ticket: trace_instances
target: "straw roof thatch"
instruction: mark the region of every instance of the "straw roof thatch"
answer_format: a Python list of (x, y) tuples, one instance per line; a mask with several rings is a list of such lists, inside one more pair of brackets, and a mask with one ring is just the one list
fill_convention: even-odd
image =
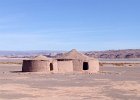
[(58, 58), (61, 59), (73, 59), (86, 60), (90, 59), (91, 58), (79, 52), (75, 49), (71, 50), (70, 52), (66, 53), (65, 53), (60, 57)]
[(48, 60), (50, 59), (45, 56), (41, 55), (38, 56), (32, 59), (35, 60)]

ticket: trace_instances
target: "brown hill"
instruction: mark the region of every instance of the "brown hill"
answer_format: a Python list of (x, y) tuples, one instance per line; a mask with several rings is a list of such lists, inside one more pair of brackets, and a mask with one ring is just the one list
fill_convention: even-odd
[(126, 50), (115, 50), (101, 51), (93, 51), (87, 52), (84, 54), (91, 57), (100, 58), (105, 58), (112, 59), (127, 58), (140, 58), (140, 49), (128, 49)]

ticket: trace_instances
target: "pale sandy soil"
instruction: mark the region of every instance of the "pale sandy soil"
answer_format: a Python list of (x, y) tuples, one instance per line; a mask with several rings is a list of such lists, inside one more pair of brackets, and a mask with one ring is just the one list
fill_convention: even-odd
[(15, 72), (21, 70), (21, 65), (10, 65), (2, 64), (4, 65), (0, 65), (0, 100), (140, 100), (140, 66), (130, 67), (111, 67), (111, 65), (107, 67), (101, 67), (100, 69), (100, 73), (96, 74), (51, 74), (31, 73), (25, 73)]

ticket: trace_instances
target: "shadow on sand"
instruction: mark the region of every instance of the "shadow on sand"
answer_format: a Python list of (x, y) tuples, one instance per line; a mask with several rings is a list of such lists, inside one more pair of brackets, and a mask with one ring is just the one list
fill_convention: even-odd
[(19, 71), (9, 71), (12, 73), (23, 73), (25, 72)]

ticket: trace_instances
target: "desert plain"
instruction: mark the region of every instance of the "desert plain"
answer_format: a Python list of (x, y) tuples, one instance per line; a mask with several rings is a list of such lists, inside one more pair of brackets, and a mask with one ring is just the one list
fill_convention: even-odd
[(126, 62), (118, 61), (100, 61), (100, 72), (95, 74), (87, 73), (82, 74), (80, 73), (58, 74), (36, 73), (22, 73), (21, 71), (22, 67), (21, 63), (8, 63), (4, 61), (8, 61), (5, 59), (0, 62), (0, 100), (140, 100), (140, 62), (139, 60), (135, 61), (124, 61)]

